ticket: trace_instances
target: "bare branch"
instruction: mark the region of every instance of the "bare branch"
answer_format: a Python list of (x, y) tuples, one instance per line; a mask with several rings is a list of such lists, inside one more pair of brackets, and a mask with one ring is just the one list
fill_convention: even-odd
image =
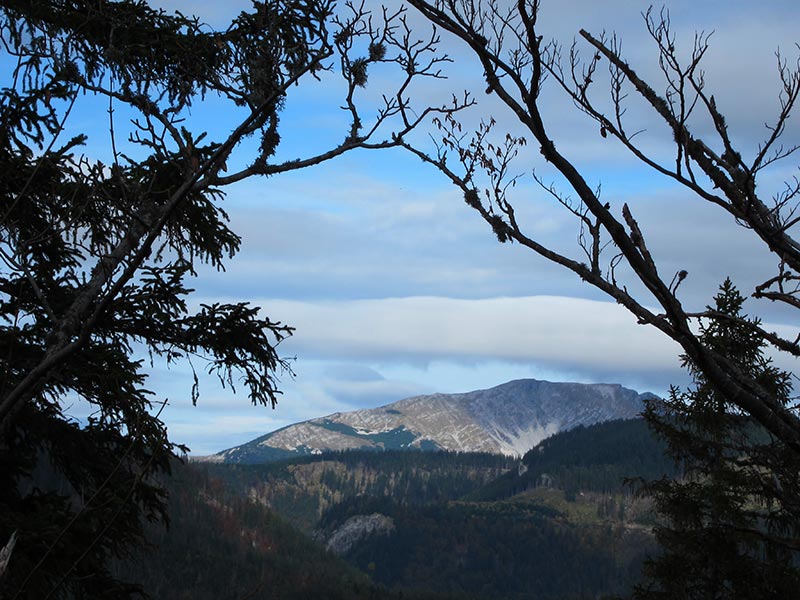
[[(470, 2), (409, 0), (426, 18), (465, 43), (483, 68), (490, 91), (504, 104), (539, 147), (542, 157), (564, 177), (570, 193), (561, 192), (532, 172), (538, 185), (579, 221), (578, 247), (589, 263), (578, 262), (526, 235), (515, 214), (511, 186), (502, 186), (502, 179), (516, 183), (510, 163), (501, 160), (499, 168), (489, 149), (497, 149), (483, 123), (470, 139), (453, 116), (437, 123), (442, 138), (432, 154), (404, 142), (406, 148), (444, 173), (464, 194), (465, 200), (490, 226), (500, 241), (515, 241), (543, 257), (565, 267), (627, 308), (642, 323), (654, 326), (681, 346), (685, 353), (729, 399), (761, 422), (767, 429), (800, 451), (800, 420), (751, 379), (736, 370), (729, 361), (703, 347), (691, 326), (695, 313), (686, 313), (676, 295), (688, 272), (680, 269), (669, 281), (662, 279), (641, 227), (626, 204), (619, 218), (589, 185), (571, 160), (557, 149), (539, 107), (539, 94), (546, 75), (552, 76), (577, 107), (598, 122), (601, 137), (615, 137), (643, 163), (683, 185), (702, 200), (724, 209), (743, 225), (753, 230), (782, 262), (781, 276), (757, 288), (755, 296), (799, 305), (797, 290), (789, 288), (800, 270), (800, 247), (788, 230), (799, 220), (791, 203), (800, 191), (800, 185), (789, 185), (769, 208), (756, 193), (755, 178), (760, 166), (765, 166), (772, 139), (748, 167), (735, 148), (726, 122), (713, 97), (707, 90), (702, 66), (711, 34), (697, 33), (688, 63), (679, 62), (668, 13), (645, 12), (645, 23), (658, 52), (658, 64), (667, 88), (662, 96), (623, 59), (620, 40), (579, 31), (593, 53), (588, 61), (582, 61), (575, 43), (565, 58), (557, 42), (544, 43), (536, 22), (537, 2), (517, 2), (514, 14), (498, 11), (492, 0)], [(628, 132), (625, 125), (627, 93), (631, 87), (672, 130), (676, 152), (673, 164), (661, 164), (635, 141), (640, 131)], [(606, 115), (592, 100), (601, 60), (608, 61), (612, 114)], [(784, 85), (782, 107), (786, 109), (777, 122), (778, 137), (797, 95), (794, 77), (781, 66)], [(713, 142), (696, 137), (689, 125), (702, 110), (712, 122), (717, 140)], [(636, 299), (617, 275), (623, 264), (650, 295), (645, 299)], [(599, 252), (611, 243), (617, 249), (603, 277)], [(764, 338), (794, 355), (795, 345), (763, 330)], [(483, 203), (477, 187), (481, 174), (487, 181)], [(793, 145), (772, 155), (780, 160), (795, 151)], [(664, 311), (658, 315), (644, 307), (656, 303)], [(452, 152), (459, 156), (456, 164), (445, 161)], [(711, 148), (721, 145), (720, 154)]]

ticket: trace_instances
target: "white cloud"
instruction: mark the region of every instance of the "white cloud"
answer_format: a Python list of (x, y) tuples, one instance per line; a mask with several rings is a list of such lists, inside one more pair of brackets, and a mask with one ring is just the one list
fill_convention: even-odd
[(417, 363), (440, 359), (472, 362), (490, 360), (537, 362), (571, 368), (582, 365), (592, 369), (617, 368), (622, 364), (632, 370), (673, 369), (678, 348), (656, 331), (636, 324), (634, 318), (624, 309), (616, 304), (564, 297), (538, 296), (473, 300), (432, 297), (419, 297), (366, 300), (306, 302), (287, 300), (271, 300), (263, 302), (272, 316), (297, 327), (297, 333), (286, 344), (284, 350), (305, 357), (326, 358), (345, 357), (377, 360), (389, 358)]
[[(654, 328), (639, 324), (626, 309), (615, 303), (556, 296), (533, 296), (478, 299), (458, 299), (439, 297), (419, 297), (310, 302), (286, 300), (270, 300), (265, 302), (273, 316), (294, 325), (298, 330), (282, 347), (283, 352), (296, 353), (300, 361), (308, 358), (327, 360), (347, 359), (371, 363), (401, 363), (422, 366), (439, 360), (474, 365), (489, 362), (520, 363), (559, 373), (571, 372), (583, 379), (590, 376), (599, 381), (618, 374), (626, 374), (625, 379), (640, 379), (645, 376), (674, 377), (679, 373), (678, 357), (681, 352), (679, 345)], [(792, 340), (798, 333), (798, 327), (766, 322), (764, 327)], [(780, 356), (779, 366), (789, 370), (797, 369), (795, 358)], [(382, 383), (376, 380), (356, 382), (342, 378), (349, 385), (358, 383), (367, 387)]]

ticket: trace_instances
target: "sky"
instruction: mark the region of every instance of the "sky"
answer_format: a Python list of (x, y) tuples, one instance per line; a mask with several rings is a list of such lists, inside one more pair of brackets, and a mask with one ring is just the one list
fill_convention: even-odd
[[(280, 377), (281, 398), (276, 409), (250, 405), (244, 390), (225, 388), (204, 377), (196, 408), (189, 399), (192, 376), (187, 366), (154, 366), (150, 387), (170, 401), (163, 415), (173, 441), (188, 445), (195, 456), (219, 451), (292, 423), (336, 412), (377, 406), (422, 393), (471, 391), (526, 377), (559, 381), (619, 383), (642, 392), (665, 393), (670, 384), (686, 385), (676, 345), (654, 330), (636, 324), (632, 316), (572, 274), (550, 264), (517, 245), (502, 244), (445, 178), (404, 151), (357, 152), (309, 169), (267, 179), (252, 179), (229, 188), (223, 205), (243, 242), (241, 251), (221, 273), (200, 267), (193, 302), (250, 301), (272, 318), (297, 327), (294, 336), (278, 347), (283, 357), (293, 357), (292, 371)], [(720, 213), (643, 167), (613, 141), (601, 139), (596, 128), (552, 85), (544, 94), (544, 113), (553, 139), (615, 208), (630, 203), (662, 272), (689, 271), (680, 298), (689, 310), (702, 310), (728, 274), (744, 291), (775, 266), (758, 242)], [(695, 30), (714, 31), (707, 60), (707, 81), (736, 138), (745, 148), (754, 148), (777, 107), (776, 49), (795, 61), (800, 5), (795, 2), (668, 2), (679, 48), (690, 48)], [(598, 34), (603, 30), (619, 32), (628, 61), (647, 76), (658, 76), (653, 43), (648, 43), (641, 13), (648, 5), (631, 0), (542, 0), (542, 32), (568, 45), (581, 27)], [(305, 82), (291, 90), (281, 117), (281, 158), (299, 158), (342, 139), (349, 123), (334, 72), (318, 83)], [(418, 105), (435, 104), (464, 89), (474, 90), (479, 104), (463, 118), (468, 123), (494, 116), (499, 131), (520, 135), (519, 125), (486, 94), (481, 69), (456, 41), (444, 38), (442, 44), (455, 61), (444, 68), (448, 79), (425, 82), (411, 93)], [(541, 240), (576, 255), (577, 224), (528, 178), (519, 183), (515, 202), (526, 229)], [(213, 27), (221, 27), (248, 2), (151, 0), (152, 5), (196, 14)], [(193, 108), (188, 125), (222, 133), (234, 119), (212, 100)], [(671, 151), (668, 134), (634, 103), (630, 117), (644, 124), (643, 142), (655, 154)], [(791, 314), (766, 306), (755, 313), (776, 329), (790, 333), (797, 325)], [(393, 83), (391, 73), (376, 71), (363, 92), (367, 104)], [(519, 172), (549, 175), (534, 149), (520, 157)], [(779, 186), (797, 167), (791, 163), (764, 174), (765, 183)], [(70, 124), (77, 130), (103, 129), (86, 110)], [(429, 26), (410, 8), (409, 23), (428, 36)], [(786, 139), (797, 139), (798, 123), (793, 119)], [(422, 144), (431, 129), (419, 131)]]

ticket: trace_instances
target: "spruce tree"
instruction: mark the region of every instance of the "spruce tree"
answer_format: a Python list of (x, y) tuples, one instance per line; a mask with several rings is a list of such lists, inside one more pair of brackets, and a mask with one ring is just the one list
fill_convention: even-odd
[[(692, 374), (694, 385), (684, 392), (673, 386), (667, 400), (650, 402), (644, 415), (650, 425), (667, 443), (669, 455), (679, 464), (681, 475), (677, 479), (665, 478), (645, 484), (642, 490), (652, 498), (661, 523), (654, 530), (661, 551), (645, 562), (645, 579), (633, 593), (636, 599), (750, 599), (795, 597), (800, 588), (799, 535), (800, 464), (795, 453), (735, 407), (735, 403), (710, 384), (699, 367), (684, 356), (681, 363)], [(716, 317), (701, 324), (700, 339), (707, 348), (724, 357), (784, 406), (791, 406), (791, 375), (777, 368), (765, 353), (765, 343), (758, 333), (758, 322), (741, 313), (744, 299), (729, 280), (724, 281), (710, 311)]]

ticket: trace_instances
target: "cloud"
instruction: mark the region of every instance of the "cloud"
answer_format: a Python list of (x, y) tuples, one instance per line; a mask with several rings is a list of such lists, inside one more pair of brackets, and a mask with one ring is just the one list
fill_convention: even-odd
[[(279, 347), (284, 356), (296, 355), (295, 378), (284, 378), (278, 410), (250, 406), (244, 397), (234, 398), (231, 392), (202, 380), (202, 395), (197, 407), (190, 407), (187, 398), (180, 402), (180, 382), (171, 371), (172, 403), (165, 415), (173, 439), (190, 444), (194, 454), (202, 454), (239, 444), (291, 423), (337, 412), (382, 405), (402, 398), (436, 391), (452, 392), (491, 387), (515, 378), (530, 377), (559, 381), (620, 383), (641, 391), (664, 392), (669, 384), (686, 381), (677, 364), (677, 348), (654, 330), (638, 325), (624, 309), (611, 303), (550, 296), (514, 298), (462, 299), (427, 297), (326, 301), (262, 300), (272, 316), (297, 326), (297, 334)], [(184, 377), (183, 388), (188, 389), (188, 377)]]
[[(272, 300), (264, 302), (271, 314), (297, 327), (296, 333), (281, 350), (296, 354), (301, 359), (335, 360), (344, 358), (371, 363), (404, 363), (423, 366), (433, 361), (448, 361), (472, 365), (493, 361), (534, 365), (557, 372), (570, 372), (606, 381), (613, 374), (624, 374), (623, 379), (654, 377), (663, 380), (676, 377), (679, 370), (678, 355), (682, 352), (678, 345), (655, 328), (638, 324), (627, 310), (615, 303), (556, 296), (535, 296), (514, 298), (460, 299), (437, 297), (417, 297), (364, 300), (306, 302), (286, 300)], [(792, 340), (798, 334), (796, 326), (768, 323), (764, 326)], [(781, 367), (793, 369), (795, 359), (781, 358)]]
[(397, 400), (422, 394), (429, 390), (417, 383), (402, 381), (346, 381), (330, 379), (323, 379), (318, 383), (324, 391), (341, 403), (346, 404), (347, 408), (337, 408), (337, 411), (348, 410), (354, 410), (360, 408), (370, 408), (390, 403)]
[[(621, 383), (636, 390), (665, 394), (670, 384), (686, 386), (690, 378), (678, 365), (679, 347), (654, 329), (636, 324), (632, 316), (617, 304), (555, 296), (513, 298), (463, 299), (424, 297), (330, 301), (269, 300), (262, 302), (274, 316), (297, 326), (297, 334), (281, 347), (283, 355), (296, 355), (296, 377), (282, 380), (283, 395), (276, 410), (249, 406), (245, 398), (233, 398), (231, 392), (207, 388), (196, 409), (188, 407), (188, 400), (173, 402), (165, 416), (174, 440), (187, 441), (197, 455), (241, 443), (291, 423), (337, 412), (382, 405), (402, 398), (437, 391), (452, 392), (491, 387), (515, 378), (526, 377), (562, 381)], [(796, 335), (796, 327), (766, 325), (786, 336)], [(795, 361), (782, 355), (777, 365), (792, 370)]]
[(348, 363), (333, 363), (325, 366), (323, 372), (324, 376), (333, 380), (360, 383), (371, 383), (382, 382), (386, 380), (384, 376), (376, 370), (370, 367), (364, 365)]
[[(441, 175), (401, 152), (356, 152), (321, 166), (266, 180), (253, 180), (231, 189), (225, 208), (231, 213), (233, 229), (244, 238), (242, 252), (221, 275), (202, 269), (196, 286), (201, 294), (250, 298), (255, 296), (307, 300), (424, 296), (483, 298), (505, 296), (557, 295), (599, 299), (603, 295), (580, 282), (576, 276), (537, 257), (523, 247), (498, 245), (488, 228)], [(716, 207), (709, 207), (636, 162), (629, 153), (600, 138), (595, 124), (587, 123), (578, 110), (565, 110), (563, 93), (544, 99), (549, 131), (585, 173), (590, 184), (603, 183), (603, 194), (618, 215), (623, 201), (629, 203), (667, 280), (681, 268), (690, 271), (680, 296), (690, 310), (702, 310), (724, 277), (730, 274), (744, 291), (773, 274), (774, 262), (763, 251), (761, 242), (746, 234)], [(736, 119), (729, 119), (732, 130), (741, 126), (750, 143), (757, 138), (749, 133), (754, 126), (762, 130), (763, 115), (775, 103), (761, 92), (774, 77), (771, 54), (777, 44), (793, 38), (792, 21), (785, 16), (798, 7), (787, 3), (784, 10), (756, 11), (757, 28), (747, 35), (749, 5), (735, 3), (724, 11), (706, 9), (687, 2), (671, 3), (673, 25), (688, 41), (698, 24), (721, 23), (709, 55), (710, 71), (718, 72), (718, 102), (730, 102)], [(543, 6), (542, 22), (545, 32), (568, 42), (581, 25), (596, 32), (617, 29), (625, 41), (624, 51), (658, 75), (657, 62), (638, 9), (625, 0), (616, 0), (600, 8), (584, 0)], [(519, 219), (528, 235), (579, 260), (585, 260), (577, 246), (578, 223), (545, 193), (529, 182), (518, 186), (512, 198)], [(294, 87), (282, 119), (282, 137), (290, 151), (330, 141), (326, 136), (338, 136), (325, 121), (341, 105), (324, 84)], [(483, 76), (470, 55), (454, 53), (457, 63), (446, 67), (452, 79), (430, 82), (447, 92), (473, 86)], [(499, 118), (498, 133), (519, 130), (519, 123), (497, 107), (495, 96), (480, 95), (481, 105), (470, 120), (489, 113)], [(645, 117), (644, 125), (667, 161), (674, 161), (670, 135)], [(518, 170), (523, 173), (542, 166), (537, 148), (530, 146)], [(758, 94), (741, 92), (750, 79), (736, 75), (742, 67), (754, 74)], [(771, 62), (767, 69), (752, 55), (755, 45)], [(770, 305), (761, 316), (771, 319), (780, 312)], [(428, 31), (413, 9), (411, 23)], [(446, 49), (460, 45), (445, 37)], [(642, 288), (632, 281), (624, 281), (632, 290)], [(380, 77), (369, 84), (380, 89)]]
[(632, 370), (670, 369), (674, 367), (677, 347), (654, 330), (636, 325), (635, 320), (626, 310), (616, 304), (565, 297), (539, 296), (472, 300), (435, 297), (420, 297), (320, 302), (301, 302), (289, 300), (271, 300), (263, 302), (270, 314), (297, 327), (297, 334), (286, 343), (284, 350), (304, 357), (325, 358), (344, 357), (377, 360), (397, 360), (420, 363), (438, 360), (473, 362), (491, 360), (544, 363), (570, 369), (582, 364), (594, 369), (618, 367), (622, 363)]
[[(192, 455), (206, 455), (249, 441), (264, 434), (294, 423), (334, 413), (378, 406), (434, 390), (413, 380), (415, 374), (407, 372), (387, 378), (372, 367), (358, 362), (332, 362), (309, 359), (297, 361), (295, 378), (284, 377), (279, 383), (280, 395), (277, 407), (253, 406), (241, 389), (237, 395), (229, 388), (223, 389), (210, 378), (201, 375), (201, 396), (196, 406), (192, 406), (188, 397), (191, 380), (185, 372), (171, 372), (168, 379), (163, 371), (155, 372), (154, 381), (162, 391), (169, 391), (170, 401), (162, 415), (172, 441), (189, 445)], [(71, 414), (78, 416), (76, 406)], [(491, 386), (498, 382), (491, 378)]]

